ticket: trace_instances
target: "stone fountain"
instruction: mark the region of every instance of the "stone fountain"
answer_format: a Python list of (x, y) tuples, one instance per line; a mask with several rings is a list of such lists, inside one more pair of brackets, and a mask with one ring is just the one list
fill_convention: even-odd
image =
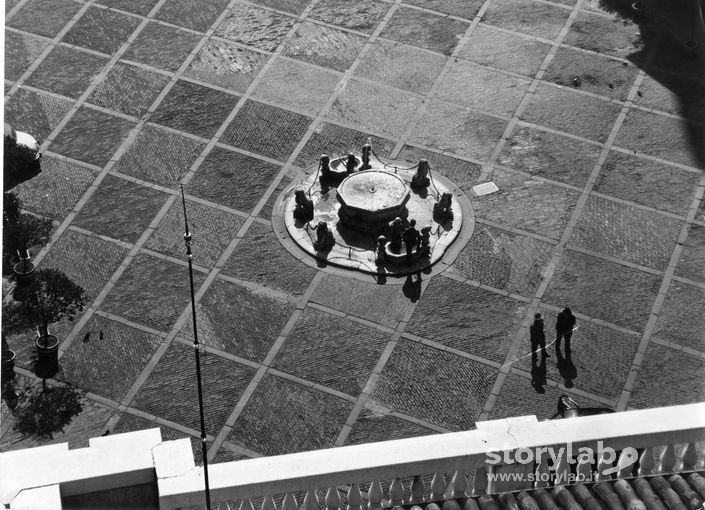
[(454, 244), (455, 254), (469, 240), (474, 224), (474, 215), (468, 198), (450, 181), (432, 173), (428, 161), (422, 160), (417, 164), (373, 158), (370, 145), (364, 145), (361, 158), (352, 153), (332, 160), (323, 153), (317, 167), (311, 167), (280, 196), (273, 213), (273, 222), (282, 244), (299, 258), (317, 265), (331, 265), (377, 275), (405, 275), (428, 269), (438, 263)]

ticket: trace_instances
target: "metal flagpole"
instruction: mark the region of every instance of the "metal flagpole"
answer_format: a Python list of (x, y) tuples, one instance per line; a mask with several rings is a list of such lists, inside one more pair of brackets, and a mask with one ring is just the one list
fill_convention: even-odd
[(210, 500), (209, 483), (207, 453), (207, 438), (205, 426), (202, 384), (200, 365), (200, 352), (197, 331), (196, 306), (195, 299), (192, 260), (192, 255), (191, 246), (192, 236), (189, 231), (187, 217), (185, 197), (183, 187), (180, 183), (184, 215), (185, 227), (184, 239), (186, 246), (186, 252), (188, 261), (192, 310), (194, 348), (195, 354), (199, 405), (200, 421), (201, 441), (204, 470), (206, 510), (211, 510)]

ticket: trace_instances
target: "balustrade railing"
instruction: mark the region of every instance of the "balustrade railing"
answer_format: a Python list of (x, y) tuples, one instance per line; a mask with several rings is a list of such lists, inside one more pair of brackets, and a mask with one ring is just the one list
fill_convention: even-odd
[[(499, 510), (496, 502), (486, 495), (501, 493), (507, 508), (517, 508), (515, 497), (509, 491), (616, 479), (702, 470), (705, 459), (705, 404), (687, 405), (541, 422), (532, 416), (476, 423), (475, 430), (217, 464), (209, 466), (211, 498), (221, 510), (380, 510), (397, 506), (456, 500), (462, 501), (466, 510)], [(183, 473), (163, 477), (155, 455), (161, 509), (202, 508), (203, 480), (200, 468), (185, 460)], [(164, 458), (174, 458), (178, 449), (190, 457), (190, 447), (177, 441), (160, 444)], [(555, 494), (570, 503), (573, 493), (561, 494), (560, 490)], [(631, 488), (616, 484), (623, 492)], [(542, 491), (535, 491), (535, 497), (542, 498)]]

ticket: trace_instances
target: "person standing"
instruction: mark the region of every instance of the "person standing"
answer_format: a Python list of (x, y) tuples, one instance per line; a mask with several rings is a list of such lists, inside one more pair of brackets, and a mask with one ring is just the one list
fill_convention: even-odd
[(546, 351), (545, 339), (544, 322), (540, 313), (536, 313), (534, 317), (534, 321), (530, 328), (530, 335), (532, 354), (532, 359), (534, 359), (539, 348), (541, 349), (542, 356), (543, 358), (550, 357)]
[(556, 324), (556, 350), (559, 351), (560, 347), (561, 339), (565, 338), (565, 344), (566, 356), (569, 356), (571, 351), (571, 346), (570, 342), (573, 330), (575, 329), (576, 319), (569, 308), (567, 307), (558, 314)]

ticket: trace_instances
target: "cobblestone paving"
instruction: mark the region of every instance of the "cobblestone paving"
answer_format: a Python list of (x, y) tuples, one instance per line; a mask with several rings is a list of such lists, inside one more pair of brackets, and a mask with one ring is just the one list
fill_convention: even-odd
[[(560, 394), (569, 394), (584, 406), (649, 407), (704, 400), (705, 224), (702, 71), (675, 49), (643, 47), (639, 26), (598, 10), (597, 2), (518, 0), (278, 0), (193, 2), (185, 0), (13, 0), (5, 3), (5, 117), (16, 129), (31, 133), (43, 144), (42, 174), (15, 189), (27, 212), (52, 219), (54, 237), (46, 248), (32, 254), (39, 267), (58, 267), (85, 288), (90, 307), (74, 320), (51, 326), (62, 342), (59, 379), (90, 391), (84, 413), (57, 440), (84, 446), (90, 436), (159, 426), (165, 438), (189, 437), (200, 462), (189, 290), (179, 184), (184, 185), (193, 240), (196, 297), (209, 437), (226, 440), (208, 444), (216, 461), (243, 458), (243, 453), (269, 455), (472, 428), (477, 420), (529, 414), (550, 419)], [(469, 196), (476, 217), (472, 238), (441, 275), (421, 275), (420, 298), (403, 280), (380, 282), (297, 257), (282, 247), (271, 226), (277, 197), (326, 153), (334, 157), (356, 151), (369, 140), (376, 155), (415, 163), (422, 158)], [(567, 387), (552, 345), (544, 394), (532, 388), (527, 326), (536, 309), (544, 313), (549, 341), (557, 312), (568, 305), (579, 317), (573, 340), (574, 387)], [(30, 379), (34, 353), (31, 338), (9, 336), (21, 377)], [(11, 429), (0, 440), (1, 450), (36, 445), (35, 439), (18, 437)], [(492, 180), (500, 191), (477, 197), (472, 186)]]

